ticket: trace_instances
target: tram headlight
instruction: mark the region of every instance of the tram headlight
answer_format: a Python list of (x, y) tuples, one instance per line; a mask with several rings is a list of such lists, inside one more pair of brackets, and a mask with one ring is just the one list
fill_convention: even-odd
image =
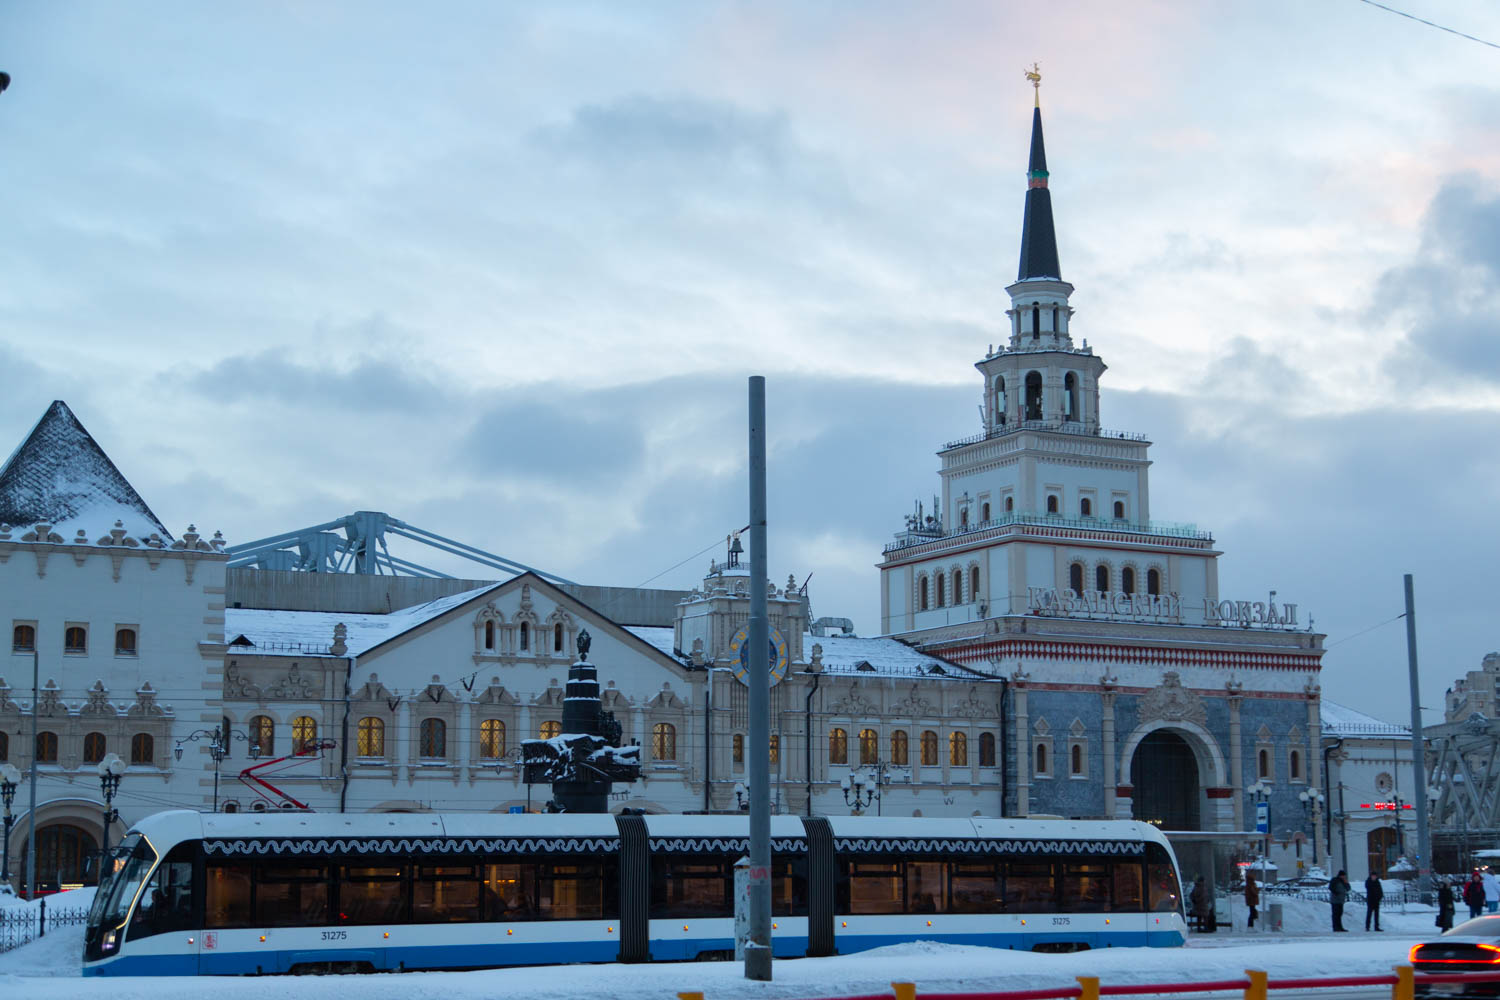
[(103, 937), (101, 949), (105, 954), (114, 951), (118, 945), (119, 933), (118, 929), (114, 929), (106, 932)]

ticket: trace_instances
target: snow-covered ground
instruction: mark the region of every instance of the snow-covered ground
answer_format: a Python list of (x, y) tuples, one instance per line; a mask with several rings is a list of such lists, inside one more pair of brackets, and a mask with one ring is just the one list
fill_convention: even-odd
[[(643, 1000), (673, 1000), (677, 991), (702, 990), (709, 1000), (745, 998), (811, 998), (887, 991), (892, 981), (915, 981), (921, 991), (970, 991), (1024, 989), (1073, 984), (1075, 975), (1097, 975), (1106, 983), (1201, 981), (1239, 977), (1247, 969), (1263, 969), (1275, 977), (1383, 974), (1404, 960), (1412, 945), (1435, 934), (1433, 909), (1383, 913), (1384, 933), (1362, 932), (1363, 907), (1348, 907), (1345, 934), (1331, 933), (1328, 904), (1292, 899), (1283, 903), (1284, 932), (1243, 931), (1244, 907), (1236, 907), (1235, 929), (1193, 937), (1184, 949), (1111, 949), (1071, 955), (1045, 955), (926, 943), (899, 945), (846, 957), (778, 961), (772, 984), (748, 983), (735, 962), (615, 966), (574, 966), (463, 972), (288, 978), (212, 979), (215, 1000), (281, 1000), (290, 993), (302, 1000), (339, 1000), (356, 994), (362, 1000), (484, 1000), (504, 996), (559, 1000), (583, 996)], [(167, 978), (78, 978), (83, 928), (64, 928), (0, 957), (0, 996), (10, 1000), (202, 1000), (206, 980)], [(72, 904), (67, 893), (52, 905)]]

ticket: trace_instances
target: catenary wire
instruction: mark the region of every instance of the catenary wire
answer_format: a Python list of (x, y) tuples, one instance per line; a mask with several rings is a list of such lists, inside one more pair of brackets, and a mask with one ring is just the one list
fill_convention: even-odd
[(1417, 22), (1447, 33), (1493, 48), (1500, 49), (1500, 44), (1494, 43), (1392, 7), (1374, 0), (1359, 0), (1366, 4), (1388, 12)]

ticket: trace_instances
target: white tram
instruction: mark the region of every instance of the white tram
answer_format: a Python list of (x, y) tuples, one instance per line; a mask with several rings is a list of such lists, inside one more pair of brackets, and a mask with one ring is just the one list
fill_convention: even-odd
[[(85, 975), (239, 974), (444, 969), (585, 962), (637, 962), (729, 956), (733, 948), (733, 863), (749, 851), (746, 816), (431, 814), (207, 814), (173, 810), (140, 821), (114, 852), (113, 874), (100, 887), (88, 921), (83, 969)], [(1172, 850), (1158, 829), (1142, 823), (974, 819), (772, 817), (773, 945), (776, 957), (826, 956), (919, 939), (1027, 950), (1181, 945), (1187, 936), (1179, 878)]]

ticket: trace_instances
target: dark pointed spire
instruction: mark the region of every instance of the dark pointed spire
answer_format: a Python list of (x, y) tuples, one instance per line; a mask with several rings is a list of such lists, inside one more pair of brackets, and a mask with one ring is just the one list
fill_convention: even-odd
[(1038, 106), (1034, 111), (1028, 171), (1028, 188), (1025, 206), (1018, 279), (1043, 278), (1061, 279), (1056, 240), (1050, 197), (1040, 110)]

